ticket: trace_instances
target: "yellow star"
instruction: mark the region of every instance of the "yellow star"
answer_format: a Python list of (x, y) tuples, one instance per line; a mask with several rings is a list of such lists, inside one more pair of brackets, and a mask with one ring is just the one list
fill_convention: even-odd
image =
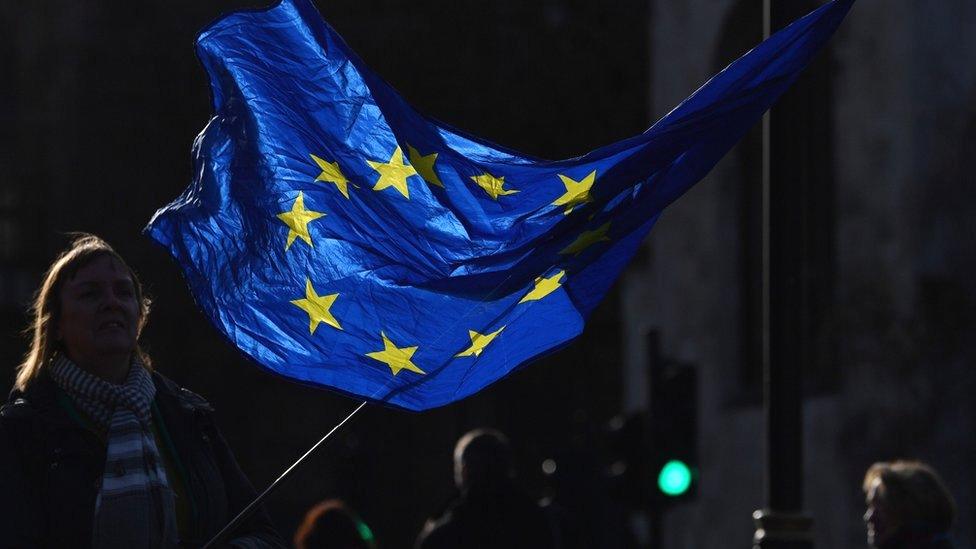
[(306, 282), (306, 297), (303, 299), (291, 300), (292, 304), (304, 310), (309, 315), (309, 326), (310, 334), (313, 334), (320, 323), (323, 322), (342, 331), (342, 327), (331, 313), (330, 308), (333, 304), (339, 295), (339, 293), (322, 296), (317, 295), (312, 285), (311, 281), (307, 277)]
[(321, 169), (321, 173), (317, 176), (316, 181), (321, 181), (327, 183), (334, 183), (342, 194), (348, 199), (349, 197), (347, 185), (349, 181), (344, 175), (339, 167), (338, 162), (329, 162), (313, 154), (310, 154), (311, 157)]
[(598, 242), (612, 240), (606, 234), (612, 222), (608, 222), (596, 229), (591, 231), (585, 231), (571, 244), (559, 252), (559, 254), (570, 254), (577, 256), (590, 246)]
[(289, 227), (285, 251), (289, 249), (296, 237), (301, 237), (309, 246), (313, 246), (308, 227), (310, 222), (326, 215), (326, 214), (305, 209), (304, 205), (302, 192), (299, 193), (290, 211), (280, 213), (276, 216)]
[(417, 349), (417, 346), (399, 348), (381, 332), (381, 336), (383, 340), (384, 350), (375, 352), (367, 353), (366, 356), (387, 364), (392, 371), (393, 375), (397, 375), (403, 368), (421, 374), (426, 374), (410, 360)]
[(499, 196), (513, 194), (520, 191), (512, 189), (504, 189), (504, 177), (497, 178), (487, 173), (477, 176), (471, 176), (471, 179), (478, 185), (486, 191), (491, 198), (497, 201)]
[(473, 356), (478, 357), (489, 343), (506, 327), (504, 326), (498, 330), (488, 334), (481, 334), (473, 330), (469, 330), (469, 337), (471, 340), (471, 347), (454, 356), (458, 357)]
[(553, 292), (561, 286), (561, 280), (565, 274), (565, 270), (560, 270), (551, 277), (547, 278), (543, 277), (539, 277), (535, 279), (535, 287), (524, 296), (519, 302), (520, 303), (528, 301), (539, 300)]
[(592, 201), (590, 194), (590, 190), (595, 181), (596, 174), (596, 170), (594, 170), (580, 181), (576, 181), (567, 176), (560, 174), (557, 175), (562, 181), (567, 191), (551, 204), (557, 206), (565, 206), (564, 215), (568, 215), (575, 207)]
[(429, 183), (440, 187), (445, 188), (434, 168), (434, 164), (437, 157), (437, 153), (433, 153), (425, 156), (421, 156), (418, 150), (408, 144), (408, 153), (410, 164), (415, 167), (420, 176)]
[(402, 194), (405, 198), (409, 199), (409, 192), (407, 184), (407, 178), (418, 174), (412, 165), (404, 163), (401, 147), (397, 146), (390, 159), (389, 162), (377, 162), (367, 160), (367, 163), (381, 175), (372, 190), (379, 191), (392, 186)]

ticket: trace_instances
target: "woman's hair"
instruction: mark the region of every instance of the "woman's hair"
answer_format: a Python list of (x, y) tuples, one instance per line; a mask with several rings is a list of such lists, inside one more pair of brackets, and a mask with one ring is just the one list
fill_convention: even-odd
[[(134, 271), (106, 241), (94, 235), (83, 233), (72, 233), (73, 240), (67, 249), (62, 252), (49, 267), (35, 296), (30, 311), (32, 320), (24, 332), (31, 337), (30, 348), (23, 362), (18, 366), (15, 384), (16, 389), (23, 391), (38, 377), (55, 353), (60, 350), (60, 345), (55, 336), (61, 313), (61, 289), (65, 281), (74, 277), (80, 269), (98, 257), (110, 256), (126, 268), (134, 286), (135, 296), (139, 305), (138, 337), (146, 323), (149, 314), (150, 300), (145, 296), (140, 282)], [(135, 352), (145, 367), (150, 368), (150, 359), (137, 343)]]
[(926, 464), (918, 461), (879, 462), (874, 464), (867, 470), (862, 487), (866, 494), (877, 479), (881, 480), (877, 492), (879, 498), (900, 524), (926, 527), (937, 532), (947, 532), (954, 522), (956, 511), (954, 499), (936, 471)]
[(306, 514), (294, 537), (294, 543), (297, 549), (370, 549), (375, 547), (372, 537), (372, 532), (341, 499), (330, 499), (319, 503), (311, 508)]

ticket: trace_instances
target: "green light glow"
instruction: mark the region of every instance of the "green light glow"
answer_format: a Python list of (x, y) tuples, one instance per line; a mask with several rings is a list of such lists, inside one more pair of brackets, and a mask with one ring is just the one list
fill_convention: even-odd
[(662, 468), (658, 477), (658, 488), (665, 494), (669, 496), (678, 496), (683, 494), (689, 489), (692, 479), (692, 474), (690, 469), (684, 462), (677, 460), (670, 460)]
[(374, 535), (369, 527), (363, 521), (358, 521), (356, 526), (361, 538), (366, 542), (370, 542), (374, 539)]

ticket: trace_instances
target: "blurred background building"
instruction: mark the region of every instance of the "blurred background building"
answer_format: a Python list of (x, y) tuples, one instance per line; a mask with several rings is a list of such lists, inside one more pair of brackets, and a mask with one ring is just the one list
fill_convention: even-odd
[[(815, 182), (817, 191), (804, 197), (805, 232), (804, 323), (806, 502), (815, 522), (817, 547), (863, 547), (861, 474), (872, 461), (897, 457), (925, 458), (943, 472), (961, 507), (956, 537), (962, 547), (976, 543), (976, 436), (976, 331), (976, 178), (968, 164), (976, 155), (976, 6), (966, 1), (861, 0), (791, 100), (797, 122), (791, 145), (799, 176)], [(661, 514), (663, 548), (748, 548), (752, 534), (751, 512), (763, 505), (759, 291), (760, 139), (756, 129), (705, 179), (666, 212), (612, 296), (595, 312), (585, 334), (573, 344), (466, 401), (421, 415), (370, 406), (269, 499), (268, 505), (283, 533), (290, 535), (306, 508), (325, 497), (341, 496), (362, 514), (384, 547), (408, 547), (425, 519), (452, 496), (451, 451), (457, 437), (472, 426), (492, 425), (512, 436), (525, 485), (536, 495), (586, 501), (594, 524), (605, 532), (576, 539), (578, 546), (617, 546), (648, 539), (646, 524), (607, 494), (601, 474), (612, 450), (602, 427), (615, 416), (649, 407), (649, 367), (665, 358), (693, 365), (698, 381), (696, 409), (699, 477), (696, 495)], [(283, 381), (256, 368), (219, 337), (193, 303), (174, 261), (139, 233), (154, 211), (177, 196), (190, 180), (189, 143), (210, 116), (207, 83), (191, 49), (195, 33), (222, 12), (254, 5), (239, 1), (49, 2), (0, 4), (0, 387), (7, 388), (25, 348), (25, 310), (43, 269), (74, 229), (95, 232), (110, 240), (140, 273), (156, 302), (144, 339), (162, 372), (212, 400), (226, 435), (255, 485), (265, 485), (357, 404), (348, 398)], [(537, 156), (563, 159), (638, 133), (762, 38), (761, 2), (754, 0), (623, 0), (607, 4), (569, 0), (415, 3), (399, 0), (319, 1), (320, 11), (362, 57), (422, 111), (478, 135)], [(631, 536), (607, 537), (620, 523), (635, 530)], [(649, 334), (656, 334), (660, 353), (648, 352)]]
[[(864, 547), (859, 480), (872, 461), (905, 456), (929, 460), (944, 473), (961, 509), (956, 539), (963, 546), (975, 545), (976, 482), (970, 465), (976, 462), (974, 388), (974, 300), (976, 296), (976, 180), (971, 163), (976, 146), (976, 40), (968, 30), (976, 21), (976, 4), (962, 1), (932, 2), (862, 0), (856, 4), (826, 52), (785, 99), (796, 112), (783, 114), (800, 122), (786, 139), (799, 141), (805, 154), (797, 156), (796, 179), (816, 173), (815, 191), (801, 197), (809, 226), (800, 252), (806, 260), (804, 333), (806, 505), (815, 522), (816, 547)], [(663, 355), (700, 366), (699, 449), (701, 475), (696, 502), (673, 509), (664, 520), (665, 547), (743, 547), (753, 528), (747, 517), (762, 502), (759, 295), (761, 280), (759, 223), (761, 142), (756, 129), (711, 174), (666, 212), (647, 241), (647, 261), (634, 265), (620, 286), (627, 380), (642, 378), (650, 361), (645, 346), (647, 330), (658, 330)], [(750, 0), (668, 2), (659, 0), (651, 6), (653, 113), (661, 116), (710, 75), (757, 42), (762, 34), (762, 3)], [(627, 383), (624, 405), (638, 407), (645, 403), (645, 382)]]

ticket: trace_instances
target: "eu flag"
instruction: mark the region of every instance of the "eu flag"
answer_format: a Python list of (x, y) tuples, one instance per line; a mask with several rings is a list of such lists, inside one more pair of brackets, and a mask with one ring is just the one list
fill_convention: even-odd
[(221, 333), (263, 367), (293, 380), (408, 409), (422, 410), (460, 400), (579, 335), (589, 314), (621, 272), (664, 208), (702, 178), (784, 91), (841, 22), (854, 0), (834, 0), (784, 29), (730, 65), (644, 133), (569, 160), (538, 160), (472, 136), (421, 114), (361, 62), (307, 0), (283, 0), (269, 9), (226, 15), (201, 32), (195, 46), (211, 81), (214, 115), (193, 145), (195, 179), (179, 198), (156, 213), (146, 231), (180, 262), (195, 299)]

